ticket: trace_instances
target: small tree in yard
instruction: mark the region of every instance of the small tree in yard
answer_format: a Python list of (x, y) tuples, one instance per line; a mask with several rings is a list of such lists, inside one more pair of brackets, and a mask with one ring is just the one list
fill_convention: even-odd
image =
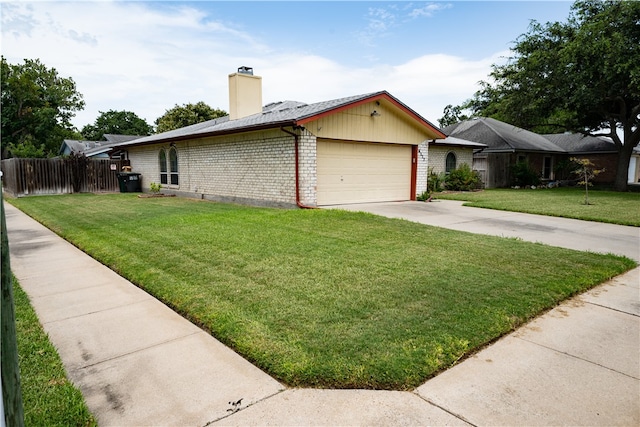
[(588, 187), (592, 185), (591, 180), (606, 169), (595, 169), (596, 165), (587, 159), (570, 158), (578, 167), (572, 172), (581, 180), (577, 184), (585, 186), (585, 196), (584, 205), (590, 205), (588, 194)]

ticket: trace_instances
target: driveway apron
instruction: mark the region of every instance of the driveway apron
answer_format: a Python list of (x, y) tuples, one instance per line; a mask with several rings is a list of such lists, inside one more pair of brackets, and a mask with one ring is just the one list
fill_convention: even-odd
[(398, 218), (420, 223), (467, 232), (505, 237), (518, 238), (526, 241), (537, 242), (570, 249), (624, 255), (640, 263), (640, 228), (564, 218), (478, 208), (464, 206), (462, 201), (438, 200), (429, 203), (421, 202), (400, 202), (357, 204), (335, 206), (330, 208), (354, 211), (360, 211), (393, 218)]

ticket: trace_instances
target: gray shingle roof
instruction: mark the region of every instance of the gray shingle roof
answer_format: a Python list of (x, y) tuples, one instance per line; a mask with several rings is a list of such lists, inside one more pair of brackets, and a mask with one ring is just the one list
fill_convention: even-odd
[(463, 121), (445, 128), (443, 132), (451, 136), (485, 144), (489, 147), (483, 151), (488, 152), (510, 152), (517, 151), (540, 152), (553, 152), (562, 153), (566, 151), (544, 137), (540, 135), (506, 123), (490, 118), (475, 118), (469, 120)]
[(62, 144), (58, 154), (63, 155), (64, 153), (66, 145), (72, 153), (83, 154), (88, 157), (109, 151), (113, 147), (123, 142), (130, 141), (142, 137), (138, 135), (130, 135), (104, 134), (106, 141), (99, 141), (77, 140), (65, 139)]
[(264, 106), (261, 113), (234, 120), (229, 120), (229, 116), (222, 117), (174, 130), (137, 139), (117, 145), (123, 148), (127, 146), (190, 138), (211, 135), (231, 133), (283, 126), (293, 125), (297, 122), (306, 119), (355, 103), (379, 96), (387, 96), (435, 129), (439, 129), (416, 113), (404, 104), (385, 91), (347, 97), (310, 104), (294, 101), (275, 102)]
[(592, 153), (597, 152), (601, 153), (606, 152), (618, 152), (617, 148), (614, 142), (610, 139), (605, 137), (585, 136), (581, 134), (569, 133), (565, 133), (561, 134), (547, 134), (542, 136), (568, 152), (574, 154)]
[(112, 134), (104, 134), (103, 136), (107, 142), (114, 143), (124, 142), (129, 141), (140, 138), (142, 136), (140, 135), (132, 135)]

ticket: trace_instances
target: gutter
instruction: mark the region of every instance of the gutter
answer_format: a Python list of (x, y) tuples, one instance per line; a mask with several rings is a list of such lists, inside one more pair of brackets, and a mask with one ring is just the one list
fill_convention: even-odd
[[(300, 198), (299, 175), (299, 135), (296, 133), (288, 131), (284, 127), (280, 127), (280, 130), (294, 137), (295, 164), (295, 194), (296, 204), (299, 208), (304, 209), (317, 209), (317, 207), (305, 205), (301, 203)], [(295, 124), (294, 127), (295, 130)]]

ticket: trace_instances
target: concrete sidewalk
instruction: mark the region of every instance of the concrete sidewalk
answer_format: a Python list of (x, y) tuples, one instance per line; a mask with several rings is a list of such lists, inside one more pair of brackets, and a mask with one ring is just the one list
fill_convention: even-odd
[[(640, 425), (640, 269), (634, 270), (573, 299), (428, 382), (412, 392), (288, 389), (144, 292), (49, 231), (13, 207), (5, 203), (12, 269), (28, 295), (47, 333), (59, 351), (71, 380), (79, 386), (101, 426), (182, 425), (632, 425)], [(538, 241), (544, 241), (545, 231), (538, 231)], [(242, 399), (237, 408), (229, 404)]]

